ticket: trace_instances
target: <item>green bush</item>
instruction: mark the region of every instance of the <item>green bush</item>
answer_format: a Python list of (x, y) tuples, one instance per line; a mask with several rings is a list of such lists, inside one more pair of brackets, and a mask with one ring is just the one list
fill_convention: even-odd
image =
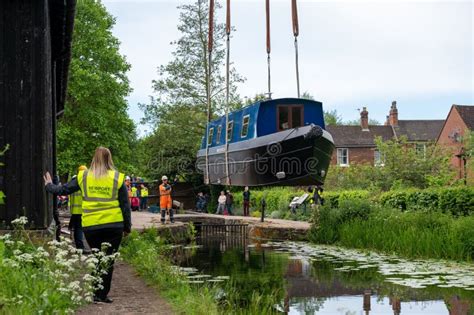
[(338, 207), (340, 202), (343, 201), (347, 200), (352, 201), (350, 200), (370, 199), (371, 194), (372, 193), (366, 190), (345, 190), (347, 191), (325, 192), (324, 191), (323, 197), (326, 205), (337, 208)]
[(450, 187), (446, 188), (442, 188), (419, 190), (412, 189), (400, 190), (396, 190), (383, 193), (380, 197), (380, 203), (385, 206), (403, 210), (416, 210), (439, 211), (445, 213), (449, 213), (457, 216), (462, 215), (469, 215), (474, 213), (474, 187)]
[[(261, 190), (256, 189), (251, 191), (250, 210), (252, 217), (254, 212), (261, 213), (261, 202), (263, 198), (265, 198), (266, 206), (266, 213), (271, 213), (275, 212), (275, 215), (278, 215), (278, 218), (283, 218), (290, 213), (289, 204), (294, 196), (300, 196), (306, 192), (305, 190), (291, 187), (274, 187)], [(235, 209), (242, 209), (243, 200), (242, 189), (237, 191), (233, 191), (234, 199), (234, 205)]]
[(449, 188), (440, 190), (438, 207), (441, 211), (446, 213), (450, 213), (454, 215), (469, 215), (474, 214), (474, 187), (463, 187)]
[(342, 199), (338, 208), (334, 208), (328, 205), (323, 206), (319, 208), (314, 209), (311, 220), (313, 224), (309, 233), (309, 239), (315, 242), (320, 243), (331, 244), (339, 241), (340, 234), (339, 231), (342, 225), (353, 220), (366, 220), (375, 207), (366, 199)]

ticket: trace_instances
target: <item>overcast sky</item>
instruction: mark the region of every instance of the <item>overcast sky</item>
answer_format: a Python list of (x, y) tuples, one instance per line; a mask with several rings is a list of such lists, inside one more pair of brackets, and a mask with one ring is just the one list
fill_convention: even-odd
[[(344, 120), (359, 119), (357, 109), (366, 106), (370, 117), (383, 123), (393, 100), (397, 101), (400, 119), (444, 119), (452, 104), (474, 104), (474, 82), (473, 19), (474, 7), (471, 1), (384, 1), (329, 1), (307, 0), (298, 2), (300, 27), (299, 52), (301, 91), (307, 91), (323, 104), (325, 110), (337, 110)], [(180, 37), (177, 28), (179, 11), (175, 6), (192, 1), (164, 0), (130, 1), (120, 0), (103, 0), (106, 7), (117, 20), (114, 33), (121, 41), (121, 50), (133, 67), (128, 75), (134, 90), (129, 99), (131, 117), (138, 122), (142, 114), (136, 104), (148, 102), (148, 96), (152, 94), (151, 81), (157, 77), (156, 71), (157, 67), (170, 61), (173, 47), (170, 42)], [(232, 23), (236, 28), (231, 43), (231, 58), (237, 69), (248, 80), (238, 88), (241, 96), (250, 96), (267, 91), (264, 0), (232, 0)], [(272, 88), (274, 98), (296, 96), (296, 90), (294, 45), (291, 24), (291, 0), (271, 0), (272, 58)], [(141, 135), (148, 128), (139, 125)], [(217, 17), (223, 21), (222, 11)]]

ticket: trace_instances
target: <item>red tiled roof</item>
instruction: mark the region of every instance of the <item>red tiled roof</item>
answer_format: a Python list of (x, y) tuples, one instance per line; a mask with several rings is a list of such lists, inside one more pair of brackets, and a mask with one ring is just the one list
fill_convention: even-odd
[(397, 137), (406, 136), (409, 142), (415, 142), (419, 141), (421, 142), (430, 141), (436, 141), (437, 138), (443, 127), (445, 120), (399, 120), (398, 125), (395, 130)]
[(361, 126), (357, 126), (349, 125), (351, 126), (341, 125), (327, 125), (326, 129), (332, 136), (336, 147), (346, 146), (349, 147), (375, 147), (375, 137), (381, 137), (385, 141), (389, 140), (393, 138), (393, 130), (391, 126), (369, 126), (369, 131), (363, 131)]
[(474, 106), (472, 105), (454, 105), (454, 106), (463, 120), (464, 122), (470, 130), (474, 130)]

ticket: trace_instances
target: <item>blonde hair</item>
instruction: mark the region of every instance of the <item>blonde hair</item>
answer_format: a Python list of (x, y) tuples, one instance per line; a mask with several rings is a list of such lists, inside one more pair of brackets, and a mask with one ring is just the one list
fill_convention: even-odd
[(94, 177), (99, 178), (107, 175), (109, 170), (115, 170), (115, 168), (110, 150), (104, 147), (98, 147), (96, 150), (90, 166), (90, 170), (94, 175)]

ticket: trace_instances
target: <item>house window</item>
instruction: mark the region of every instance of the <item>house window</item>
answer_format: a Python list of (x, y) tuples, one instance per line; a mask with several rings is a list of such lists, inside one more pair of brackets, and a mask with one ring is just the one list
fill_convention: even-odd
[(374, 165), (377, 166), (384, 166), (384, 160), (383, 156), (379, 150), (375, 150), (374, 153)]
[(426, 156), (426, 144), (422, 143), (417, 143), (416, 145), (415, 143), (415, 148), (416, 152), (418, 155), (423, 157), (424, 159)]
[(207, 140), (208, 145), (211, 145), (212, 143), (214, 131), (214, 128), (210, 128), (209, 130), (208, 141)]
[(349, 164), (349, 152), (348, 148), (338, 148), (337, 151), (337, 164), (340, 166), (348, 166)]
[(217, 130), (217, 134), (216, 143), (219, 144), (220, 142), (221, 137), (222, 127), (223, 126), (219, 125)]
[(304, 125), (304, 121), (303, 106), (299, 105), (293, 105), (287, 106), (281, 105), (277, 107), (277, 120), (278, 130), (280, 131), (292, 128), (300, 127)]
[(231, 142), (230, 141), (232, 140), (233, 130), (233, 121), (229, 121), (227, 124), (227, 141)]
[(241, 133), (241, 136), (242, 138), (247, 136), (248, 135), (249, 121), (250, 118), (249, 115), (245, 115), (243, 118)]

